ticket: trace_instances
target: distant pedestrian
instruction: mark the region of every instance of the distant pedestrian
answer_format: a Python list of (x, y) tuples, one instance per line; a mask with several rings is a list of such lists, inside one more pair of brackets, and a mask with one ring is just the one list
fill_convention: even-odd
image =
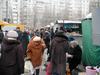
[(38, 29), (35, 31), (35, 36), (39, 36), (40, 38), (40, 33)]
[(21, 32), (20, 27), (17, 27), (16, 30), (18, 34), (18, 38), (17, 38), (21, 43), (22, 37), (22, 30)]
[(4, 37), (3, 31), (1, 29), (0, 31), (0, 43), (1, 43)]
[(58, 28), (56, 28), (55, 33), (59, 32), (58, 31)]
[(54, 36), (54, 32), (53, 27), (50, 32), (51, 36), (51, 40), (52, 40)]
[(45, 32), (44, 28), (41, 28), (40, 31), (40, 37), (43, 38), (44, 38), (44, 34)]
[(55, 35), (55, 36), (51, 42), (50, 50), (51, 54), (50, 52), (51, 58), (51, 75), (66, 75), (66, 60), (67, 62), (66, 56), (66, 52), (68, 52), (69, 46), (68, 40), (66, 36), (65, 36), (63, 31), (58, 31)]
[(29, 42), (29, 36), (28, 32), (24, 31), (22, 34), (22, 37), (21, 42), (24, 50), (25, 56), (26, 54), (27, 46)]
[(71, 72), (73, 69), (74, 69), (81, 63), (82, 51), (77, 41), (73, 40), (75, 41), (71, 41), (70, 44), (70, 48), (69, 55), (70, 53), (73, 57), (72, 58), (68, 58), (69, 66)]
[(50, 32), (49, 31), (45, 31), (44, 36), (44, 38), (43, 38), (45, 42), (47, 50), (49, 50), (47, 52), (49, 55), (49, 51), (50, 41)]
[[(33, 37), (30, 41), (28, 45), (27, 52), (27, 56), (30, 60), (31, 61), (33, 66), (36, 70), (36, 75), (39, 75), (40, 66), (42, 63), (42, 58), (45, 46), (45, 44), (43, 40), (42, 38), (41, 40), (41, 38), (37, 36), (33, 36)], [(33, 75), (35, 75), (34, 73)]]
[(18, 40), (17, 41), (18, 33), (15, 31), (8, 31), (6, 39), (5, 37), (1, 45), (1, 52), (0, 67), (0, 75), (20, 75), (24, 73), (24, 54), (22, 46)]

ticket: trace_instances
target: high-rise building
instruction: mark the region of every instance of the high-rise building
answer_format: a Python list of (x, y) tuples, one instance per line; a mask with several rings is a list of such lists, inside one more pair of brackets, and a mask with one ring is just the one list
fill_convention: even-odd
[(21, 22), (27, 26), (27, 27), (35, 29), (40, 27), (40, 25), (41, 27), (43, 22), (42, 21), (44, 20), (43, 17), (45, 10), (45, 5), (44, 1), (38, 0), (33, 0), (35, 1), (31, 0), (22, 0), (21, 3), (21, 10), (20, 14)]
[(35, 26), (37, 28), (39, 28), (39, 26), (46, 26), (42, 24), (42, 22), (44, 18), (44, 16), (43, 18), (45, 11), (46, 13), (45, 8), (45, 2), (41, 1), (37, 0), (39, 1), (36, 1), (35, 7), (34, 10), (35, 8), (34, 13), (35, 11), (34, 17), (34, 21), (36, 21)]
[(14, 24), (19, 23), (20, 23), (20, 0), (12, 0), (10, 1), (11, 7), (11, 17), (12, 23), (16, 23)]
[(93, 12), (96, 8), (100, 7), (100, 0), (82, 0), (82, 18), (85, 18), (88, 14)]
[[(65, 6), (66, 5), (65, 2), (67, 0), (56, 0), (54, 1), (55, 5), (55, 18), (58, 19), (63, 19), (64, 15), (65, 16), (63, 12), (64, 12)], [(66, 12), (65, 11), (65, 13), (66, 13)]]
[(2, 20), (2, 0), (0, 0), (0, 20)]
[(5, 0), (0, 1), (3, 3), (0, 4), (1, 6), (1, 10), (0, 10), (2, 15), (0, 16), (2, 16), (2, 20), (4, 20), (8, 22), (10, 22), (10, 14), (9, 16), (10, 12), (10, 7), (12, 6), (9, 5), (9, 1)]
[(71, 1), (67, 0), (68, 6), (67, 4), (68, 17), (69, 20), (80, 20), (82, 15), (81, 16), (82, 10), (82, 0), (69, 0)]
[(0, 20), (4, 20), (11, 23), (22, 23), (26, 25), (27, 27), (34, 28), (34, 29), (38, 28), (42, 26), (42, 27), (55, 21), (56, 20), (60, 19), (75, 20), (79, 20), (83, 18), (88, 14), (94, 10), (96, 8), (100, 6), (100, 0), (69, 0), (71, 1), (67, 0), (0, 0)]
[(89, 10), (90, 0), (82, 0), (82, 18), (85, 18), (88, 13), (89, 15)]
[(0, 8), (1, 7), (0, 13), (1, 11), (2, 20), (12, 23), (20, 23), (20, 12), (19, 14), (20, 10), (20, 0), (1, 0), (0, 6), (1, 4)]
[(34, 9), (33, 8), (34, 4), (33, 0), (21, 0), (20, 11), (20, 19), (21, 23), (22, 23), (28, 27), (33, 27), (33, 23)]
[(89, 12), (93, 12), (94, 10), (95, 9), (99, 7), (100, 7), (100, 0), (90, 0), (89, 11)]

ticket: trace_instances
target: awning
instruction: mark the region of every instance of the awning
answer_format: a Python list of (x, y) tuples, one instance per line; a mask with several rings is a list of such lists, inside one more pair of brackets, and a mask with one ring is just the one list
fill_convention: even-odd
[(4, 21), (0, 21), (0, 25), (3, 25), (10, 24)]

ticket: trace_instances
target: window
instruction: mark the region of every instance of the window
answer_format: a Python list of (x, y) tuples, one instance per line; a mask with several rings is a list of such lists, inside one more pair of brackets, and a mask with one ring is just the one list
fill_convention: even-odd
[(18, 0), (15, 0), (15, 2), (18, 2)]
[(29, 0), (25, 0), (23, 1), (27, 1)]

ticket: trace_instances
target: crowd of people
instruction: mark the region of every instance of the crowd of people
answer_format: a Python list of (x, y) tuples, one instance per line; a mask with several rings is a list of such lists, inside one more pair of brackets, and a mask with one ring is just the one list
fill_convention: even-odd
[(31, 33), (25, 30), (24, 32), (20, 31), (20, 29), (18, 28), (15, 30), (7, 31), (5, 35), (4, 33), (4, 36), (2, 31), (0, 31), (0, 46), (1, 44), (0, 52), (1, 56), (0, 57), (0, 74), (5, 75), (24, 75), (24, 67), (25, 63), (24, 59), (27, 58), (26, 60), (29, 61), (31, 61), (32, 65), (35, 70), (35, 72), (31, 75), (39, 75), (40, 67), (42, 63), (42, 57), (45, 49), (47, 49), (47, 55), (49, 55), (48, 58), (47, 62), (50, 64), (47, 63), (47, 68), (48, 66), (51, 68), (47, 69), (46, 69), (47, 75), (66, 75), (66, 63), (69, 63), (69, 67), (70, 71), (71, 71), (76, 68), (81, 61), (82, 50), (81, 49), (78, 43), (75, 39), (71, 37), (72, 40), (68, 40), (71, 39), (66, 35), (65, 31), (61, 28), (58, 29), (58, 27), (55, 31), (52, 29), (48, 28), (46, 29), (42, 28), (39, 30), (37, 29), (36, 31), (32, 32)]

